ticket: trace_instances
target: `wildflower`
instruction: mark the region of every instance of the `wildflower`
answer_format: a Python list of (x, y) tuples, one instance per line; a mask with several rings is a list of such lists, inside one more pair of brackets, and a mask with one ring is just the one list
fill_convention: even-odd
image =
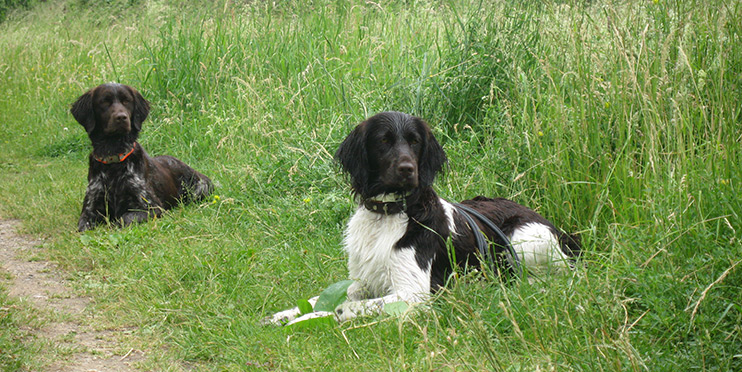
[(545, 134), (541, 131), (537, 131), (539, 132), (537, 133), (539, 137), (543, 137), (544, 135)]

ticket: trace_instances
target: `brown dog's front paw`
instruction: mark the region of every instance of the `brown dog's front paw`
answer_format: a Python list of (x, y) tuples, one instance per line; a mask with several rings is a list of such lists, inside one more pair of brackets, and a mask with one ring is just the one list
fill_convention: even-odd
[(87, 220), (89, 219), (80, 218), (79, 222), (78, 223), (78, 232), (83, 232), (91, 229), (96, 225), (92, 222), (94, 221)]
[(133, 223), (138, 223), (146, 221), (149, 217), (149, 213), (142, 211), (137, 211), (133, 212), (129, 212), (125, 213), (122, 217), (122, 226), (127, 226)]

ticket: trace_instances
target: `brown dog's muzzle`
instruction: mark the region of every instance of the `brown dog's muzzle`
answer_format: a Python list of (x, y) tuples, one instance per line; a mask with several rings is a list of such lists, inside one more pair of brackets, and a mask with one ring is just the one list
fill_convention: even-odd
[(131, 120), (130, 115), (128, 111), (123, 105), (119, 104), (113, 104), (110, 108), (111, 113), (107, 124), (104, 130), (105, 134), (128, 134), (131, 130)]

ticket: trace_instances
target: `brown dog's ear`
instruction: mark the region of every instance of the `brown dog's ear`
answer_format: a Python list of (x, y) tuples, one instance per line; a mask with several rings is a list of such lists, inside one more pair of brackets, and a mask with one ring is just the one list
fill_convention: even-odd
[(70, 111), (73, 116), (85, 129), (89, 135), (95, 127), (95, 122), (93, 108), (93, 93), (94, 89), (91, 89), (79, 97), (76, 102), (73, 103)]
[(142, 127), (142, 123), (147, 119), (150, 109), (149, 102), (135, 89), (131, 87), (127, 86), (130, 90), (132, 95), (134, 98), (134, 107), (131, 120), (131, 124), (134, 126), (137, 131), (140, 131)]

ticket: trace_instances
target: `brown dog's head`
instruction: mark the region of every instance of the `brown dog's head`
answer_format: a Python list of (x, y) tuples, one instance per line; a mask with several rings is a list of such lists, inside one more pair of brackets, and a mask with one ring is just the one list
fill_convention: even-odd
[(149, 111), (149, 104), (136, 89), (126, 85), (111, 83), (98, 86), (90, 90), (78, 98), (71, 108), (71, 112), (74, 117), (85, 129), (89, 136), (111, 137), (137, 135), (143, 122), (147, 118)]

